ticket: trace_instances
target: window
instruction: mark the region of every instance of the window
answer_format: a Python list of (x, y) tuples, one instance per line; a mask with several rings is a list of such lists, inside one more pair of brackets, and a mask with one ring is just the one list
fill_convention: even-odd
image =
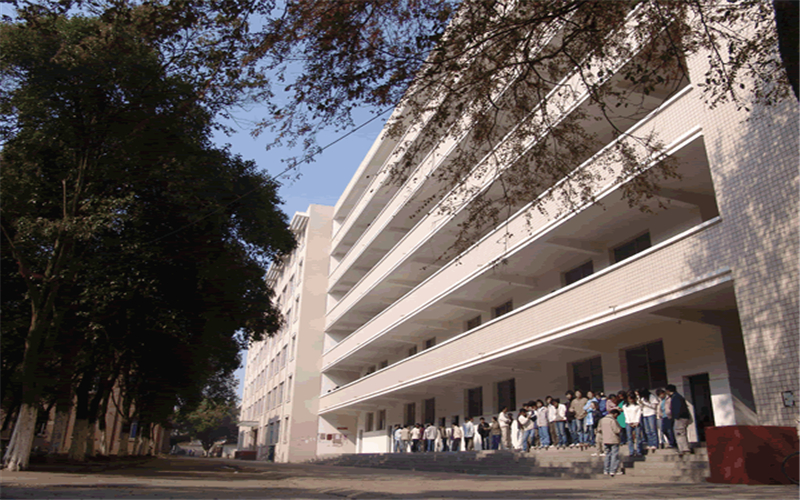
[(284, 425), (284, 429), (283, 442), (285, 445), (288, 441), (289, 417), (285, 417)]
[(467, 390), (467, 417), (474, 417), (479, 416), (483, 414), (483, 408), (482, 387), (478, 387)]
[(383, 360), (385, 361), (381, 361), (379, 365), (379, 369), (382, 369), (387, 367), (388, 365), (388, 360)]
[(408, 357), (410, 357), (416, 354), (417, 352), (417, 346), (414, 346), (408, 350)]
[[(292, 309), (290, 308), (286, 313), (286, 324), (291, 324), (292, 322)], [(286, 325), (283, 326), (285, 327), (282, 327), (280, 335), (282, 335)]]
[(494, 318), (497, 318), (512, 311), (513, 307), (512, 301), (510, 299), (509, 301), (501, 305), (494, 308), (493, 309)]
[(416, 407), (415, 403), (409, 403), (405, 405), (405, 419), (404, 424), (405, 426), (414, 425), (416, 416)]
[(650, 247), (651, 245), (650, 234), (648, 232), (624, 244), (617, 247), (613, 250), (615, 263), (620, 262)]
[(272, 409), (272, 391), (269, 391), (267, 394), (267, 400), (266, 398), (267, 404), (267, 408), (268, 410)]
[(277, 420), (275, 423), (275, 433), (274, 437), (275, 439), (275, 443), (279, 442), (280, 440), (281, 421)]
[(366, 418), (365, 431), (368, 432), (372, 432), (374, 429), (374, 413), (370, 412), (366, 414)]
[(424, 344), (424, 350), (428, 349), (432, 347), (436, 344), (436, 340), (435, 338), (431, 338), (431, 339), (426, 340)]
[(446, 417), (441, 417), (439, 422), (439, 426), (441, 427), (445, 427), (446, 425)]
[(285, 366), (287, 358), (287, 345), (284, 345), (283, 347), (280, 355), (281, 359), (281, 363), (280, 365), (282, 369)]
[(365, 376), (375, 372), (376, 370), (376, 366), (374, 365), (368, 366), (365, 372)]
[(135, 438), (137, 437), (138, 427), (138, 422), (139, 421), (135, 420), (131, 423), (130, 427), (129, 438)]
[(482, 322), (481, 319), (481, 315), (479, 315), (467, 321), (467, 331), (471, 330), (480, 326)]
[(294, 359), (295, 355), (296, 347), (296, 335), (293, 335), (291, 341), (290, 359)]
[(458, 415), (456, 415), (451, 418), (453, 426), (454, 425), (459, 425), (459, 417)]
[(274, 425), (275, 424), (271, 423), (268, 426), (268, 440), (267, 444), (273, 444), (274, 442)]
[(294, 276), (293, 274), (289, 281), (288, 285), (289, 291), (289, 297), (293, 296), (294, 292)]
[(435, 398), (431, 398), (424, 401), (424, 420), (423, 425), (427, 425), (429, 423), (435, 423)]
[(284, 390), (284, 384), (282, 381), (279, 385), (278, 392), (277, 400), (278, 404), (281, 404), (283, 400)]
[(591, 260), (564, 273), (564, 281), (565, 287), (580, 280), (592, 274), (593, 272), (593, 262)]
[(380, 410), (378, 413), (378, 417), (377, 428), (376, 430), (385, 430), (386, 428), (386, 410)]
[(507, 408), (509, 411), (513, 411), (516, 407), (515, 386), (515, 379), (511, 379), (497, 383), (497, 412), (499, 413), (503, 408)]
[(574, 389), (579, 389), (585, 394), (588, 389), (595, 392), (603, 390), (603, 378), (601, 360), (601, 356), (596, 357), (572, 364), (573, 382)]
[(293, 377), (291, 374), (288, 378), (287, 387), (286, 401), (289, 402), (291, 399), (292, 383)]
[(637, 348), (626, 350), (626, 358), (629, 387), (633, 389), (646, 388), (650, 389), (661, 387), (667, 385), (667, 377), (665, 360), (662, 341), (658, 341)]
[(294, 311), (295, 309), (295, 314), (293, 319), (293, 323), (297, 321), (299, 317), (299, 313), (300, 307), (299, 308), (300, 297), (298, 296), (295, 300), (295, 306)]

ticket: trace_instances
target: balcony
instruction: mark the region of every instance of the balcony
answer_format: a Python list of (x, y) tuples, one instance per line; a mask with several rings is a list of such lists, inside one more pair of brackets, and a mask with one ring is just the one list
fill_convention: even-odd
[(584, 330), (598, 324), (624, 317), (679, 297), (729, 281), (730, 273), (726, 266), (727, 252), (719, 251), (724, 243), (722, 223), (718, 217), (688, 230), (637, 255), (600, 271), (574, 284), (543, 296), (508, 314), (448, 340), (431, 348), (322, 396), (320, 402), (320, 413), (332, 411), (424, 382), (495, 359)]
[[(401, 297), (414, 288), (432, 289), (428, 282), (436, 272), (438, 282), (447, 286), (460, 281), (474, 270), (483, 269), (506, 252), (511, 242), (502, 238), (504, 231), (517, 236), (516, 245), (524, 235), (532, 235), (552, 229), (554, 222), (535, 210), (521, 210), (503, 227), (488, 235), (462, 257), (460, 263), (470, 262), (453, 270), (453, 263), (440, 270), (432, 258), (444, 251), (451, 234), (441, 226), (458, 223), (458, 217), (449, 218), (433, 213), (428, 215), (369, 272), (369, 279), (364, 279), (327, 314), (328, 335), (339, 336), (340, 344), (327, 350), (324, 356), (324, 366), (368, 342), (375, 333), (391, 327), (393, 322), (413, 314), (414, 309), (406, 307), (407, 299)], [(644, 133), (656, 127), (664, 131), (661, 136), (667, 144), (684, 140), (688, 122), (692, 119), (693, 99), (689, 96), (691, 88), (687, 88), (685, 93), (668, 103), (651, 117), (639, 124)], [(708, 177), (699, 184), (691, 179), (692, 186), (682, 186), (703, 195), (713, 203), (713, 188)], [(414, 299), (424, 304), (436, 298), (440, 292), (414, 292)], [(582, 168), (600, 168), (590, 160)], [(689, 153), (706, 158), (703, 150)], [(613, 180), (614, 173), (604, 172), (604, 176)], [(546, 207), (553, 213), (558, 210), (554, 205)], [(569, 239), (569, 233), (561, 236)]]

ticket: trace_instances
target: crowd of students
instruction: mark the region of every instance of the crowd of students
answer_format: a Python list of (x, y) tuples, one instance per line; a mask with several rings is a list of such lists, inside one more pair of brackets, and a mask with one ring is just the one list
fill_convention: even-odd
[(605, 473), (613, 476), (619, 468), (619, 446), (628, 443), (630, 455), (635, 456), (661, 448), (677, 448), (678, 454), (690, 453), (686, 428), (692, 421), (687, 403), (672, 384), (652, 393), (647, 389), (621, 391), (607, 396), (602, 392), (567, 391), (563, 401), (548, 395), (544, 400), (529, 401), (514, 415), (505, 408), (489, 422), (482, 417), (477, 424), (469, 417), (463, 425), (436, 426), (431, 423), (424, 425), (396, 426), (393, 435), (395, 452), (413, 452), (456, 451), (477, 449), (521, 449), (578, 448), (584, 450), (596, 450), (593, 456), (605, 456)]

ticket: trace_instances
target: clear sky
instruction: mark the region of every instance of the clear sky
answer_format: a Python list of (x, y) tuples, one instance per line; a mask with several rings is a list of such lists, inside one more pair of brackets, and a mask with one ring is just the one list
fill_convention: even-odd
[[(311, 163), (304, 164), (299, 167), (300, 179), (283, 179), (279, 193), (284, 202), (282, 209), (290, 219), (295, 212), (304, 212), (310, 204), (335, 205), (348, 183), (380, 132), (389, 114), (388, 112), (324, 151)], [(235, 114), (235, 122), (229, 123), (237, 128), (237, 132), (229, 137), (219, 133), (215, 138), (217, 145), (230, 144), (232, 151), (256, 162), (259, 167), (271, 175), (277, 175), (287, 167), (287, 163), (280, 161), (297, 153), (283, 148), (265, 151), (265, 145), (271, 140), (268, 132), (257, 138), (251, 137), (249, 130), (254, 120), (258, 118), (259, 108), (255, 107)], [(345, 135), (348, 131), (323, 130), (318, 137), (319, 146), (324, 146)], [(366, 109), (356, 114), (356, 127), (374, 116)], [(241, 399), (243, 387), (245, 353), (242, 353), (243, 365), (237, 372), (239, 382), (238, 393)]]

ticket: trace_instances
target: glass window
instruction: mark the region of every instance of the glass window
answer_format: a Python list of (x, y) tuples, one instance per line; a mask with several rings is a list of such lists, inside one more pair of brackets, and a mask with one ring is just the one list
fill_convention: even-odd
[(423, 425), (431, 424), (435, 422), (435, 398), (431, 398), (424, 401), (424, 420)]
[(513, 307), (512, 301), (510, 299), (509, 301), (501, 305), (494, 308), (493, 310), (494, 318), (497, 318), (512, 311)]
[(632, 389), (646, 388), (651, 389), (667, 386), (667, 373), (662, 341), (659, 341), (625, 351), (629, 386)]
[(650, 247), (651, 245), (650, 234), (648, 232), (624, 244), (619, 246), (614, 249), (614, 260), (616, 264)]
[(380, 410), (378, 413), (378, 417), (377, 428), (376, 430), (385, 430), (386, 428), (386, 410)]
[(417, 352), (417, 346), (414, 346), (408, 350), (408, 356), (410, 357), (416, 354)]
[(370, 412), (366, 414), (366, 419), (365, 430), (366, 432), (370, 432), (374, 430), (374, 413)]
[(478, 387), (467, 390), (467, 417), (474, 417), (479, 416), (483, 414), (483, 410), (482, 387)]
[(476, 328), (481, 325), (481, 315), (479, 315), (467, 321), (467, 331)]
[(291, 374), (288, 378), (286, 400), (287, 402), (291, 400), (292, 383), (293, 377)]
[(426, 340), (424, 344), (424, 349), (428, 349), (432, 347), (436, 344), (436, 340), (435, 338), (431, 338), (431, 339)]
[(498, 414), (504, 408), (508, 408), (508, 411), (512, 411), (516, 408), (515, 385), (515, 379), (511, 379), (497, 383), (497, 400), (498, 404), (497, 409)]
[(588, 389), (594, 392), (602, 391), (604, 387), (602, 370), (601, 357), (599, 356), (572, 364), (573, 380), (574, 389), (579, 389), (585, 394)]
[(415, 403), (409, 403), (405, 405), (405, 419), (404, 426), (415, 425), (416, 413), (416, 407)]
[(565, 287), (580, 280), (592, 274), (593, 274), (593, 262), (591, 260), (564, 273), (564, 279)]
[(387, 367), (388, 365), (388, 360), (383, 360), (385, 361), (381, 361), (379, 365), (379, 369), (382, 369)]

